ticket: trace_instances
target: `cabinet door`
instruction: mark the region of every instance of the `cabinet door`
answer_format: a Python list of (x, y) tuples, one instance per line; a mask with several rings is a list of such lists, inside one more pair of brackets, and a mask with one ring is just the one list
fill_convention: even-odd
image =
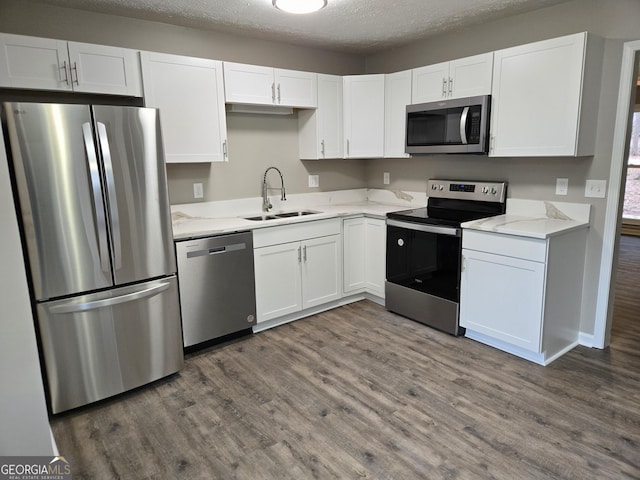
[(275, 102), (275, 90), (274, 73), (273, 68), (228, 62), (224, 62), (224, 70), (225, 98), (227, 103), (237, 103), (263, 105), (273, 105)]
[(410, 156), (405, 151), (406, 121), (406, 106), (411, 104), (411, 87), (412, 72), (410, 70), (389, 74), (385, 76), (385, 129), (384, 156), (396, 158)]
[(365, 218), (365, 235), (366, 277), (366, 288), (369, 293), (376, 295), (380, 297), (384, 297), (384, 285), (386, 274), (386, 224), (385, 220), (369, 218)]
[(450, 62), (449, 68), (451, 81), (451, 98), (459, 98), (483, 95), (487, 95), (491, 93), (493, 68), (493, 52), (482, 54), (455, 60)]
[(541, 348), (545, 275), (545, 264), (516, 258), (463, 249), (463, 260), (460, 299), (460, 325), (464, 327), (528, 350), (539, 353)]
[(368, 257), (365, 247), (367, 238), (366, 235), (366, 220), (363, 216), (358, 218), (346, 219), (343, 222), (343, 274), (344, 286), (343, 288), (345, 293), (354, 293), (364, 291), (367, 283), (367, 261)]
[(343, 86), (342, 77), (333, 75), (322, 75), (318, 74), (318, 107), (317, 112), (318, 116), (320, 158), (343, 158)]
[(384, 154), (384, 74), (375, 75), (368, 75), (348, 76), (344, 77), (344, 105), (345, 139), (345, 158), (381, 158)]
[(74, 91), (80, 92), (137, 96), (142, 96), (139, 61), (137, 51), (122, 48), (84, 43), (68, 42), (69, 59), (71, 67), (71, 78)]
[(341, 279), (342, 275), (340, 262), (341, 258), (341, 235), (335, 235), (302, 241), (302, 278), (303, 308), (309, 308), (341, 298), (342, 286)]
[(279, 69), (274, 70), (276, 89), (276, 104), (283, 106), (288, 106), (300, 108), (316, 108), (318, 104), (317, 95), (317, 74), (313, 73)]
[(318, 108), (298, 111), (300, 159), (343, 158), (343, 81), (341, 76), (317, 74)]
[(210, 60), (148, 52), (141, 52), (145, 100), (146, 106), (160, 108), (166, 163), (185, 163), (227, 161), (226, 148), (226, 119), (222, 67), (222, 62)]
[(15, 88), (54, 90), (72, 90), (66, 41), (7, 34), (0, 34), (0, 86)]
[(257, 321), (258, 323), (299, 311), (302, 307), (301, 270), (301, 262), (302, 248), (300, 242), (282, 244), (254, 249)]
[(412, 76), (412, 96), (411, 103), (416, 104), (437, 101), (447, 97), (448, 93), (449, 66), (449, 62), (445, 62), (413, 69)]
[(494, 54), (493, 90), (491, 120), (492, 144), (490, 156), (548, 156), (575, 155), (579, 120), (583, 65), (586, 34), (582, 33), (498, 51)]

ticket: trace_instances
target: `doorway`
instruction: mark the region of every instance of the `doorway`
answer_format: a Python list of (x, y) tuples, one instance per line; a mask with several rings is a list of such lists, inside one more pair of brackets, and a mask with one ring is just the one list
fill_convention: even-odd
[[(631, 119), (631, 129), (629, 137), (629, 154), (628, 156), (622, 217), (621, 233), (625, 235), (631, 235), (640, 236), (640, 103), (640, 95), (636, 93), (634, 109)], [(636, 90), (640, 87), (640, 74), (637, 81)]]
[(611, 163), (609, 179), (609, 191), (607, 199), (597, 298), (593, 341), (592, 345), (597, 348), (604, 348), (610, 344), (614, 305), (615, 281), (618, 255), (618, 247), (622, 225), (623, 196), (629, 158), (632, 114), (635, 110), (634, 106), (638, 84), (640, 57), (640, 41), (633, 41), (624, 43), (613, 145), (611, 155)]

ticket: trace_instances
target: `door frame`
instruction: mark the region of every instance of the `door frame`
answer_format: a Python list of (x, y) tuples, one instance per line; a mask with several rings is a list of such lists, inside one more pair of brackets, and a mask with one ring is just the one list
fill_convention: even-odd
[(612, 321), (614, 292), (613, 283), (615, 279), (618, 239), (621, 227), (622, 189), (623, 175), (628, 157), (628, 147), (627, 138), (629, 123), (629, 114), (631, 107), (632, 88), (636, 88), (636, 58), (640, 50), (640, 40), (623, 43), (623, 53), (612, 152), (612, 158), (609, 176), (609, 194), (607, 198), (602, 250), (594, 329), (593, 346), (597, 348), (604, 348), (609, 344)]

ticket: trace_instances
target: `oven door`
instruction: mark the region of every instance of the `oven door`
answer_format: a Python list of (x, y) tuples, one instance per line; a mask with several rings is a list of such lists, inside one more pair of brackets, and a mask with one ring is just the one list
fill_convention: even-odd
[(459, 228), (408, 222), (387, 219), (387, 228), (386, 276), (387, 282), (425, 293), (457, 303), (459, 299), (460, 264), (461, 250), (461, 229)]

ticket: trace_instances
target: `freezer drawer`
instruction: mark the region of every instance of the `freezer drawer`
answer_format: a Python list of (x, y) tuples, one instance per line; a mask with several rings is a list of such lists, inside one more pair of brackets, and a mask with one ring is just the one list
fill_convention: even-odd
[(239, 233), (178, 242), (176, 244), (184, 341), (184, 346), (187, 347), (252, 327), (256, 322), (256, 306), (252, 232)]
[(183, 356), (177, 283), (175, 276), (98, 293), (38, 304), (38, 318), (52, 413), (57, 413), (103, 399), (161, 378), (180, 370), (183, 364)]

